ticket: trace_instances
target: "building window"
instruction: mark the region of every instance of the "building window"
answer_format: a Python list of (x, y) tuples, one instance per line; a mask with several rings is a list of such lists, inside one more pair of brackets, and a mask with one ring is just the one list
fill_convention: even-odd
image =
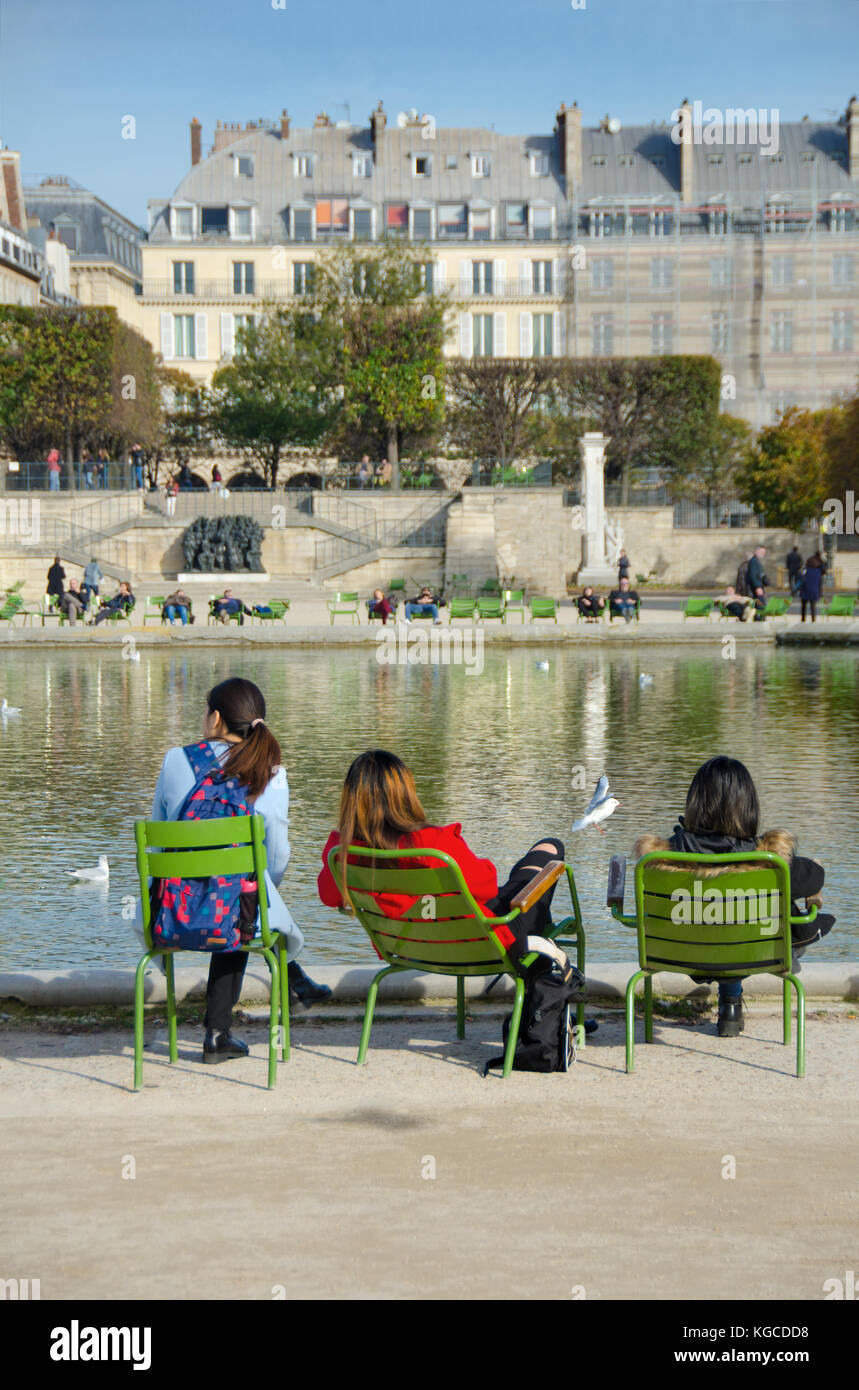
[(777, 255), (772, 258), (771, 265), (771, 283), (773, 287), (782, 288), (792, 286), (794, 279), (794, 261), (792, 256), (786, 255)]
[(592, 352), (594, 356), (610, 356), (613, 352), (613, 314), (597, 314), (592, 321)]
[(235, 349), (236, 353), (241, 353), (245, 347), (242, 336), (252, 329), (256, 321), (254, 314), (235, 314), (234, 319), (235, 341)]
[(303, 262), (294, 262), (293, 267), (293, 292), (297, 295), (309, 294), (313, 292), (314, 286), (314, 273), (315, 267), (313, 263)]
[(730, 283), (730, 259), (726, 256), (719, 256), (710, 258), (710, 289), (719, 289), (728, 287)]
[(234, 208), (232, 211), (232, 234), (234, 238), (250, 238), (252, 234), (252, 210), (249, 208)]
[(607, 161), (605, 155), (595, 155), (591, 157), (591, 164), (595, 167), (604, 167)]
[(252, 177), (254, 172), (254, 161), (252, 155), (235, 155), (235, 172), (236, 176)]
[(767, 231), (771, 233), (784, 233), (788, 208), (784, 205), (772, 205), (767, 209), (766, 226)]
[(174, 315), (174, 357), (179, 358), (195, 358), (195, 349), (194, 314)]
[(531, 208), (531, 231), (533, 240), (550, 240), (552, 235), (552, 208)]
[(534, 177), (546, 177), (549, 173), (549, 154), (542, 152), (531, 151), (530, 155), (531, 169), (531, 175)]
[(412, 236), (414, 240), (424, 241), (432, 239), (432, 209), (412, 208)]
[(368, 154), (355, 154), (353, 157), (353, 176), (357, 178), (363, 178), (370, 177), (372, 173), (372, 157)]
[(725, 162), (724, 154), (717, 153), (715, 154), (708, 154), (707, 159), (708, 165), (714, 167), (723, 166)]
[(833, 286), (845, 286), (853, 284), (853, 258), (848, 255), (840, 255), (832, 257), (831, 268), (831, 282)]
[(553, 266), (551, 260), (533, 260), (532, 265), (532, 289), (534, 294), (551, 294), (553, 290)]
[(493, 261), (472, 261), (472, 291), (474, 295), (493, 294)]
[(654, 355), (669, 354), (673, 352), (673, 322), (671, 314), (653, 314), (651, 324), (651, 350)]
[(233, 292), (237, 294), (254, 294), (255, 290), (254, 264), (250, 262), (233, 262)]
[(651, 230), (652, 235), (657, 237), (670, 236), (673, 230), (673, 217), (670, 210), (658, 209), (654, 209), (650, 216)]
[(78, 249), (78, 226), (71, 224), (56, 224), (57, 239), (66, 246), (71, 253), (76, 253)]
[(663, 289), (672, 287), (674, 266), (672, 259), (660, 257), (652, 259), (650, 281), (652, 289)]
[(504, 208), (504, 218), (506, 237), (511, 238), (525, 238), (527, 234), (527, 209), (524, 203), (507, 203)]
[(614, 282), (614, 268), (613, 261), (607, 257), (591, 258), (591, 289), (596, 290), (603, 290), (610, 289)]
[(193, 236), (194, 230), (194, 208), (173, 208), (173, 216), (174, 236), (178, 238), (189, 238)]
[(833, 207), (829, 213), (829, 224), (830, 230), (834, 233), (843, 233), (850, 230), (851, 220), (848, 216), (848, 209), (844, 207)]
[(471, 158), (472, 168), (472, 177), (477, 178), (488, 177), (491, 171), (490, 164), (490, 157), (486, 154), (473, 154)]
[(435, 286), (435, 264), (432, 262), (425, 262), (422, 268), (423, 274), (423, 291), (428, 294), (433, 294)]
[(533, 357), (548, 357), (553, 355), (552, 314), (548, 313), (537, 313), (532, 316), (533, 332)]
[(448, 154), (445, 158), (445, 169), (449, 171), (456, 170), (458, 167), (458, 161), (456, 156)]
[(404, 235), (408, 233), (409, 217), (409, 210), (407, 204), (389, 205), (385, 208), (385, 225), (387, 235)]
[(312, 177), (313, 169), (313, 157), (308, 153), (298, 153), (293, 156), (294, 168), (294, 176), (304, 178)]
[(438, 237), (443, 238), (465, 238), (468, 228), (466, 207), (462, 204), (450, 205), (441, 204), (438, 211)]
[(655, 155), (651, 157), (651, 163), (657, 168), (663, 168), (665, 163), (664, 157), (660, 155)]
[(753, 163), (753, 155), (749, 153), (738, 153), (737, 160), (738, 165), (749, 165)]
[(493, 356), (493, 314), (474, 314), (473, 319), (473, 356)]
[(339, 234), (344, 235), (348, 233), (349, 221), (348, 199), (317, 200), (315, 208), (316, 214), (316, 229), (317, 235)]
[(605, 209), (595, 209), (588, 214), (588, 219), (590, 235), (595, 238), (609, 237), (615, 229), (615, 223), (617, 222), (617, 230), (621, 235), (623, 231), (623, 213), (617, 214)]
[(726, 208), (714, 208), (708, 212), (708, 224), (710, 234), (714, 236), (723, 236), (727, 235), (728, 227), (728, 217)]
[(492, 221), (491, 209), (471, 209), (471, 238), (476, 241), (487, 241), (491, 239)]
[(216, 207), (201, 207), (201, 231), (202, 235), (211, 234), (226, 235), (228, 231), (228, 209), (225, 205)]
[(173, 261), (173, 292), (179, 294), (194, 294), (194, 262)]
[(716, 355), (725, 354), (729, 351), (729, 316), (727, 312), (717, 312), (711, 315), (711, 352)]
[(421, 178), (428, 178), (431, 174), (431, 157), (428, 155), (412, 155), (412, 161), (413, 167), (412, 172), (414, 177)]
[(372, 210), (368, 208), (353, 209), (353, 222), (354, 236), (355, 240), (368, 241), (372, 239)]
[(297, 241), (310, 241), (313, 237), (313, 220), (311, 208), (293, 208), (292, 213), (293, 239)]
[(630, 168), (635, 166), (635, 156), (632, 154), (623, 154), (619, 156), (618, 161), (619, 166), (625, 168)]
[(771, 323), (771, 352), (776, 353), (791, 353), (793, 346), (793, 324), (792, 315), (787, 312), (778, 312), (773, 315)]
[(832, 351), (838, 353), (852, 352), (854, 339), (853, 330), (853, 313), (848, 310), (834, 310), (832, 316)]

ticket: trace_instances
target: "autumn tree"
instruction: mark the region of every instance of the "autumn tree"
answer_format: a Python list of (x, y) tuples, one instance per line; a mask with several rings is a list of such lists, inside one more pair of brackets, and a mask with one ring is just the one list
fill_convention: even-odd
[(797, 407), (791, 407), (783, 412), (775, 424), (762, 429), (749, 452), (747, 464), (742, 473), (739, 494), (770, 525), (799, 531), (808, 520), (819, 517), (827, 494), (827, 452), (828, 412), (803, 410)]
[(548, 385), (555, 380), (555, 361), (547, 358), (505, 359), (474, 358), (453, 360), (448, 369), (447, 388), (448, 403), (447, 430), (450, 441), (474, 457), (490, 459), (504, 465), (527, 449), (540, 448), (545, 430), (545, 417), (540, 410)]

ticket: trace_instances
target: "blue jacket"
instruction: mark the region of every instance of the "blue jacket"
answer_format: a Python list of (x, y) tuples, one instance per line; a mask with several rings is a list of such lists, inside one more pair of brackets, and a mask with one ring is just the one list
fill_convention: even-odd
[(822, 587), (823, 569), (819, 564), (813, 564), (810, 559), (806, 565), (801, 588), (801, 598), (816, 602), (820, 599)]

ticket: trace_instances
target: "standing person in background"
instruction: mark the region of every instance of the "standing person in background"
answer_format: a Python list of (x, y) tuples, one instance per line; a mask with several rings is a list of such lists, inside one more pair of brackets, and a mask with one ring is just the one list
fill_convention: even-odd
[(806, 622), (806, 608), (810, 606), (812, 624), (816, 621), (816, 605), (820, 601), (825, 564), (818, 549), (807, 561), (799, 592), (801, 601), (801, 621)]
[(169, 478), (165, 486), (166, 504), (166, 512), (167, 516), (171, 517), (175, 515), (176, 507), (176, 500), (179, 490), (179, 485), (175, 478)]
[(142, 490), (144, 485), (143, 478), (143, 463), (144, 457), (142, 447), (138, 442), (131, 448), (131, 456), (133, 485), (137, 490)]
[(109, 478), (108, 470), (110, 461), (108, 451), (103, 447), (98, 450), (96, 466), (96, 486), (101, 489), (107, 489)]
[(62, 566), (59, 555), (56, 555), (47, 573), (47, 585), (46, 592), (49, 597), (54, 597), (59, 601), (63, 598), (64, 588), (65, 571)]
[(386, 458), (383, 458), (376, 471), (376, 482), (378, 486), (390, 486), (392, 475), (392, 466)]
[(86, 591), (88, 604), (89, 599), (89, 595), (93, 593), (98, 596), (100, 581), (104, 576), (96, 557), (92, 557), (90, 561), (85, 568), (84, 575), (83, 587)]
[(94, 488), (94, 461), (93, 456), (89, 449), (84, 449), (82, 453), (81, 460), (85, 488), (90, 490)]
[(759, 597), (761, 594), (766, 602), (766, 590), (769, 584), (769, 580), (765, 573), (763, 564), (766, 553), (765, 546), (757, 546), (748, 562), (748, 584), (749, 592), (752, 597)]
[(213, 464), (211, 476), (212, 480), (210, 487), (210, 492), (215, 493), (220, 492), (222, 485), (222, 474), (217, 462)]
[(185, 490), (192, 489), (194, 485), (191, 473), (187, 463), (184, 463), (181, 468), (178, 481), (180, 490)]
[(49, 451), (46, 459), (49, 478), (49, 491), (60, 490), (60, 478), (61, 464), (59, 451), (54, 447)]
[(631, 563), (624, 549), (621, 549), (618, 557), (618, 587), (622, 580), (629, 577), (629, 571), (631, 567)]
[(800, 588), (803, 559), (798, 548), (795, 543), (793, 547), (786, 557), (786, 567), (788, 576), (790, 595), (796, 594)]

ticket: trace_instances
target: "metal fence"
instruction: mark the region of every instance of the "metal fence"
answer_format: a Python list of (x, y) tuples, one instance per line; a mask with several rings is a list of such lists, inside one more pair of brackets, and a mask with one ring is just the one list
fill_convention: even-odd
[[(104, 490), (129, 490), (133, 487), (131, 463), (110, 462), (104, 465), (103, 472), (98, 473), (95, 463), (88, 465), (77, 463), (71, 464), (76, 490), (82, 492), (96, 492)], [(6, 462), (4, 472), (4, 486), (6, 491), (51, 491), (49, 470), (46, 462), (21, 462)], [(69, 465), (62, 463), (59, 476), (59, 490), (65, 492), (71, 491), (69, 479)]]

